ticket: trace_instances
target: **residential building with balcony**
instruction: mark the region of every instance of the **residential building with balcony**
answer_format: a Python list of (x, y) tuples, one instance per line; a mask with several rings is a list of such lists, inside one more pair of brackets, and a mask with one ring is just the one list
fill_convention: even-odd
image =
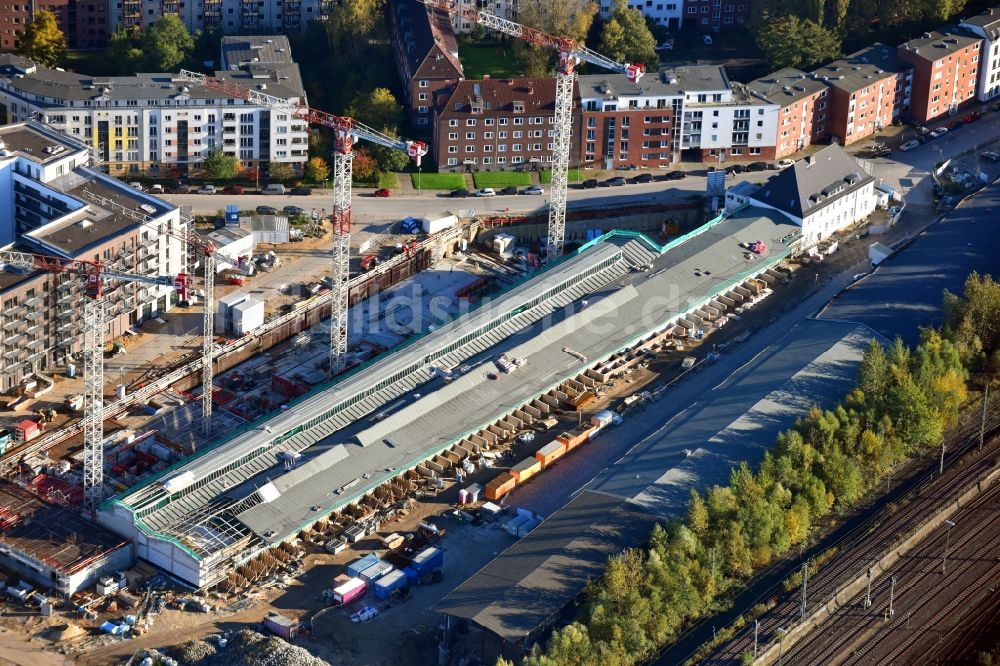
[[(244, 169), (265, 172), (271, 162), (285, 162), (299, 172), (308, 158), (308, 128), (306, 122), (292, 117), (287, 111), (262, 106), (184, 81), (169, 73), (152, 73), (121, 77), (98, 77), (51, 69), (20, 57), (0, 54), (0, 108), (12, 122), (37, 118), (96, 149), (107, 172), (113, 175), (142, 174), (163, 177), (183, 177), (200, 169), (202, 161), (211, 152), (220, 150), (239, 159)], [(246, 88), (307, 103), (297, 65), (291, 62), (286, 38), (277, 36), (234, 38), (223, 43), (223, 67), (214, 75)]]
[(896, 119), (905, 119), (910, 112), (911, 102), (912, 67), (896, 55), (896, 50), (879, 42), (811, 72), (813, 78), (830, 86), (830, 91), (825, 133), (843, 145), (850, 145), (871, 135), (889, 125)]
[[(440, 106), (435, 116), (433, 148), (439, 171), (446, 172), (549, 168), (552, 160), (555, 132), (554, 120), (555, 82), (552, 78), (536, 79), (506, 79), (462, 80)], [(574, 110), (579, 107), (578, 98), (574, 103)]]
[(191, 31), (208, 30), (219, 31), (223, 34), (233, 34), (275, 32), (289, 34), (298, 34), (304, 30), (309, 21), (326, 21), (329, 17), (337, 0), (116, 0), (107, 4), (110, 8), (110, 22), (112, 27), (145, 28), (164, 15), (174, 15), (181, 19)]
[[(455, 4), (464, 9), (479, 10), (485, 11), (505, 19), (516, 20), (520, 0), (456, 0)], [(464, 19), (456, 15), (451, 15), (452, 29), (457, 34), (469, 34), (475, 29), (475, 23)]]
[[(705, 33), (741, 27), (748, 20), (750, 4), (749, 0), (683, 0), (683, 17), (681, 21), (681, 27), (690, 30)], [(656, 0), (653, 4), (658, 4), (660, 0)], [(644, 7), (643, 12), (649, 11)]]
[(4, 0), (0, 5), (0, 50), (14, 50), (20, 48), (20, 38), (28, 24), (33, 20), (35, 12), (42, 9), (50, 11), (55, 15), (58, 26), (66, 37), (68, 46), (73, 49), (102, 48), (106, 46), (110, 28), (110, 17), (109, 2), (105, 0), (47, 0), (44, 4), (29, 0)]
[(458, 56), (458, 45), (449, 15), (439, 10), (433, 10), (414, 0), (390, 0), (389, 11), (395, 62), (403, 85), (405, 108), (413, 126), (431, 128), (440, 99), (450, 94), (458, 82), (464, 79), (464, 71)]
[[(672, 29), (679, 29), (683, 21), (685, 0), (629, 0), (627, 4), (630, 8), (639, 10), (656, 24)], [(599, 0), (599, 11), (602, 18), (609, 19), (614, 8), (614, 0)]]
[(823, 138), (826, 134), (830, 100), (830, 92), (827, 84), (795, 68), (784, 68), (748, 83), (747, 88), (750, 94), (764, 101), (778, 106), (777, 143), (774, 158), (782, 158), (796, 152)]
[(975, 98), (979, 82), (979, 72), (981, 49), (984, 41), (982, 37), (957, 26), (949, 26), (937, 31), (924, 33), (921, 37), (906, 42), (897, 48), (898, 57), (912, 66), (912, 100), (909, 117), (918, 122), (923, 123), (948, 115), (954, 115), (960, 107)]
[[(121, 271), (148, 276), (174, 276), (187, 270), (186, 244), (182, 241), (190, 222), (175, 205), (136, 190), (94, 168), (95, 153), (90, 146), (43, 123), (33, 121), (0, 127), (0, 249), (27, 252), (68, 259), (102, 262)], [(35, 373), (49, 371), (77, 360), (82, 341), (81, 302), (83, 298), (83, 277), (8, 268), (0, 270), (0, 389), (8, 390)], [(178, 298), (172, 287), (110, 281), (105, 286), (108, 319), (105, 336), (117, 336), (141, 321), (169, 310)]]
[(979, 76), (977, 91), (977, 99), (985, 101), (1000, 95), (1000, 7), (988, 9), (977, 15), (961, 21), (960, 27), (983, 39), (980, 55)]

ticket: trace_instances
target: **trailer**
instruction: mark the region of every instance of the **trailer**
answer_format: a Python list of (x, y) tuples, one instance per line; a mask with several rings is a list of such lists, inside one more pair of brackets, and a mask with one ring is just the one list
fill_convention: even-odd
[(360, 578), (354, 577), (333, 589), (333, 600), (336, 605), (345, 605), (364, 594), (367, 588), (366, 582)]

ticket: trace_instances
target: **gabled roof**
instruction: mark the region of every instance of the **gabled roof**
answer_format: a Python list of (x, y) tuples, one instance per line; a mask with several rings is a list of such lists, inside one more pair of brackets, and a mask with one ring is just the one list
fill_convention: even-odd
[(751, 94), (771, 103), (785, 106), (809, 97), (828, 88), (826, 82), (812, 78), (803, 71), (790, 67), (786, 67), (768, 75), (749, 82), (747, 86)]
[(554, 113), (555, 97), (555, 80), (550, 78), (537, 79), (518, 78), (514, 79), (460, 80), (440, 108), (440, 117), (472, 115), (473, 106), (481, 107), (481, 111), (474, 115), (490, 115), (500, 112), (509, 113), (513, 112), (515, 102), (523, 102), (525, 114), (540, 113), (550, 114)]
[(413, 0), (394, 0), (391, 9), (394, 13), (398, 37), (409, 64), (408, 68), (412, 76), (422, 75), (427, 78), (439, 77), (463, 77), (464, 73), (458, 54), (457, 40), (448, 14), (439, 10), (433, 10)]
[(935, 61), (948, 56), (971, 45), (981, 41), (980, 37), (963, 28), (954, 25), (944, 27), (939, 30), (925, 33), (920, 37), (911, 40), (900, 45), (899, 50), (901, 54), (908, 53), (926, 60)]
[(972, 28), (973, 27), (981, 30), (993, 41), (1000, 39), (1000, 8), (990, 8), (979, 14), (960, 21), (961, 25)]
[(763, 184), (752, 198), (799, 219), (811, 214), (820, 208), (873, 180), (871, 176), (864, 172), (858, 163), (837, 144), (833, 144), (806, 158), (796, 161), (794, 165), (773, 176)]

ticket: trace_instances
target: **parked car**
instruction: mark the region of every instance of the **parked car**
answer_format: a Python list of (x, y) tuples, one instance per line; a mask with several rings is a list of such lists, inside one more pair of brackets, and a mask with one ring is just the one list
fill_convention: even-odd
[(980, 155), (983, 160), (993, 163), (1000, 162), (1000, 153), (992, 151), (985, 151)]
[(260, 215), (273, 215), (277, 214), (277, 209), (273, 207), (261, 205), (256, 207), (255, 212)]
[(945, 127), (940, 127), (935, 129), (930, 132), (930, 137), (935, 139), (940, 137), (947, 133), (948, 129)]
[(758, 162), (754, 162), (747, 165), (746, 170), (749, 171), (764, 171), (768, 169), (768, 165), (767, 162), (760, 161)]
[(674, 48), (674, 39), (667, 39), (657, 46), (655, 50), (660, 51), (672, 51)]
[(499, 192), (499, 194), (504, 195), (518, 195), (518, 189), (515, 185), (502, 188)]
[(584, 189), (593, 189), (598, 187), (598, 183), (597, 179), (590, 179), (584, 180), (581, 184)]
[(671, 171), (666, 174), (666, 180), (681, 180), (685, 178), (687, 174), (683, 171)]
[(521, 193), (527, 195), (540, 195), (544, 194), (544, 189), (540, 186), (534, 185), (524, 189)]
[(290, 190), (290, 195), (302, 196), (306, 196), (311, 195), (312, 191), (311, 188), (301, 187), (295, 187)]
[(974, 122), (982, 118), (982, 112), (978, 111), (973, 111), (966, 115), (963, 119), (965, 123), (969, 123)]
[(474, 193), (474, 196), (479, 197), (492, 197), (496, 196), (496, 191), (492, 188), (481, 188)]
[(141, 183), (136, 181), (128, 183), (129, 187), (141, 192), (145, 190), (144, 189)]
[(713, 40), (711, 36), (707, 34), (706, 34), (704, 35), (703, 36), (703, 43), (706, 45), (711, 45), (713, 44)]
[(892, 154), (892, 150), (885, 146), (878, 146), (872, 149), (871, 156), (875, 158), (883, 157), (887, 157)]
[(279, 183), (274, 183), (270, 184), (267, 184), (261, 191), (262, 194), (274, 195), (282, 195), (286, 194), (286, 189), (284, 185)]
[(450, 198), (465, 198), (469, 196), (469, 191), (465, 189), (457, 189), (450, 192)]
[(201, 186), (198, 190), (197, 194), (208, 195), (213, 195), (217, 193), (217, 190), (215, 186), (210, 184), (206, 184)]
[(643, 173), (631, 178), (629, 182), (638, 184), (639, 183), (647, 183), (652, 182), (653, 178), (652, 174), (647, 173)]
[(605, 184), (612, 187), (623, 186), (626, 184), (626, 178), (618, 176), (620, 177), (614, 177), (609, 179), (605, 181)]
[(796, 161), (788, 158), (780, 160), (776, 162), (776, 168), (779, 170), (783, 170), (794, 165)]
[(904, 152), (909, 151), (918, 147), (922, 144), (918, 139), (913, 139), (904, 143), (900, 146), (900, 150)]
[(617, 168), (617, 170), (624, 171), (631, 171), (638, 170), (638, 166), (633, 164), (628, 164), (630, 165), (622, 165)]
[(179, 184), (171, 191), (175, 194), (187, 194), (191, 192), (191, 187), (186, 184)]
[(302, 214), (306, 211), (300, 207), (292, 205), (285, 205), (282, 210), (285, 214), (291, 217), (297, 216)]
[(241, 195), (245, 193), (245, 191), (243, 187), (239, 185), (233, 185), (226, 187), (222, 192), (227, 195)]
[(162, 184), (155, 184), (150, 187), (149, 192), (152, 194), (164, 194), (164, 188)]
[(389, 198), (391, 195), (391, 191), (387, 188), (381, 188), (374, 191), (373, 196), (379, 198)]
[(726, 167), (725, 172), (728, 174), (738, 174), (743, 173), (748, 170), (745, 165), (737, 163)]

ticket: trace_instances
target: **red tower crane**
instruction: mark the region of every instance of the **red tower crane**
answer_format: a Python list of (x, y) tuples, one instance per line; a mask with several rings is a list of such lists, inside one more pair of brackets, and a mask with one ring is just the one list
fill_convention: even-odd
[(562, 255), (565, 236), (565, 225), (572, 128), (572, 108), (576, 65), (583, 61), (627, 76), (629, 81), (637, 82), (646, 70), (642, 64), (619, 63), (592, 50), (572, 39), (558, 37), (475, 8), (465, 6), (457, 0), (417, 0), (432, 10), (440, 10), (469, 22), (558, 52), (554, 119), (555, 129), (549, 213), (547, 261), (552, 261)]
[(189, 275), (181, 273), (176, 276), (145, 276), (108, 269), (102, 262), (93, 262), (22, 252), (0, 251), (0, 263), (22, 269), (43, 271), (52, 274), (67, 274), (85, 278), (85, 298), (83, 304), (83, 343), (82, 348), (84, 385), (84, 491), (85, 507), (94, 511), (103, 499), (103, 425), (104, 417), (103, 394), (103, 364), (105, 317), (105, 305), (104, 286), (106, 281), (113, 280), (160, 286), (172, 286), (180, 291), (190, 287)]
[(330, 372), (332, 377), (346, 369), (348, 310), (348, 294), (353, 158), (353, 145), (360, 139), (405, 152), (419, 165), (421, 158), (428, 152), (425, 142), (400, 140), (373, 129), (349, 117), (333, 115), (290, 100), (259, 92), (225, 80), (181, 69), (180, 78), (188, 81), (258, 105), (283, 110), (293, 117), (334, 130), (333, 211), (333, 249), (332, 284), (333, 300), (331, 309)]

